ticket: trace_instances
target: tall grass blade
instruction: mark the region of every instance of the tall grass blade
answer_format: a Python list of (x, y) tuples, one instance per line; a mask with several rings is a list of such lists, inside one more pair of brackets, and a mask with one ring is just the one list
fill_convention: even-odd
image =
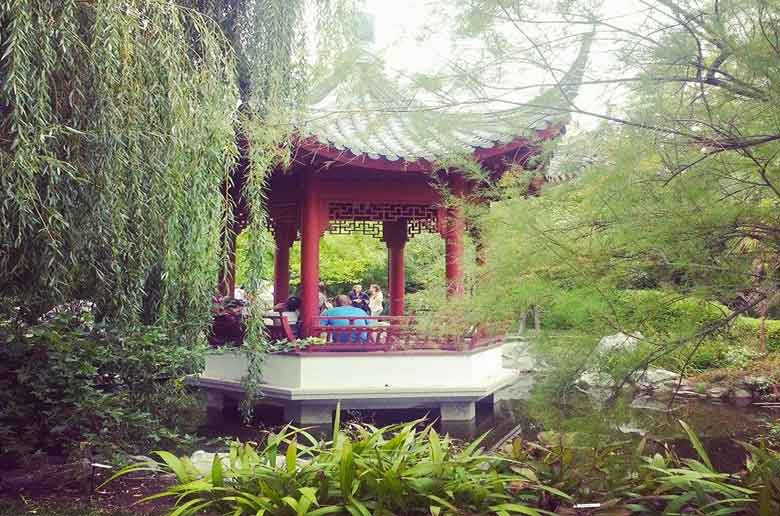
[(709, 457), (701, 442), (691, 428), (683, 421), (679, 420), (680, 425), (681, 425), (687, 434), (692, 445), (701, 459), (707, 466), (711, 471), (715, 471), (715, 470)]

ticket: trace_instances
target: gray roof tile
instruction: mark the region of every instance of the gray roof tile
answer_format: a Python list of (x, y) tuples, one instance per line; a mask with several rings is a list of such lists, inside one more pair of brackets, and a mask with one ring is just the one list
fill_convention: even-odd
[(512, 109), (496, 109), (477, 112), (454, 108), (433, 109), (405, 99), (391, 79), (385, 77), (381, 61), (368, 59), (363, 56), (356, 58), (350, 71), (337, 80), (332, 77), (323, 82), (333, 89), (323, 94), (323, 87), (317, 88), (319, 98), (309, 108), (299, 128), (304, 135), (358, 156), (364, 154), (373, 159), (383, 157), (392, 161), (400, 159), (411, 161), (421, 158), (431, 161), (439, 160), (455, 154), (471, 153), (480, 148), (491, 148), (498, 144), (508, 143), (519, 137), (533, 138), (535, 130), (540, 130), (552, 123), (568, 121), (568, 100), (577, 95), (577, 83), (581, 78), (590, 48), (590, 38), (585, 38), (574, 62), (561, 81), (566, 86), (550, 88), (525, 104)]

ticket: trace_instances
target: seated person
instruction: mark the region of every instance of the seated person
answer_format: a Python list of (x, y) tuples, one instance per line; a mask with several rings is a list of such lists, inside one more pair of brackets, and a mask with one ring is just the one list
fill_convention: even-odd
[(349, 294), (349, 298), (351, 301), (352, 305), (357, 307), (361, 309), (368, 315), (372, 314), (369, 307), (369, 296), (362, 290), (362, 286), (359, 284), (355, 284)]
[(245, 334), (246, 328), (243, 320), (244, 316), (243, 310), (246, 302), (228, 297), (214, 298), (212, 309), (213, 319), (208, 336), (209, 343), (213, 346), (217, 347), (227, 344), (238, 346), (242, 344)]
[[(365, 311), (353, 305), (349, 297), (345, 295), (338, 295), (335, 300), (335, 307), (325, 310), (322, 315), (328, 317), (344, 317), (344, 319), (324, 319), (320, 322), (322, 326), (332, 326), (335, 328), (346, 326), (368, 326), (368, 321), (363, 318), (354, 319), (351, 323), (348, 317), (366, 317)], [(333, 341), (341, 343), (358, 342), (364, 343), (368, 340), (366, 332), (350, 331), (345, 331), (341, 332), (335, 331), (333, 334)]]
[[(274, 305), (272, 312), (277, 312), (281, 315), (285, 315), (294, 335), (298, 337), (298, 328), (299, 310), (301, 302), (297, 296), (291, 296), (285, 301)], [(268, 319), (265, 323), (270, 326), (280, 326), (281, 322), (277, 319), (272, 320)], [(276, 314), (270, 313), (268, 315), (274, 315)]]

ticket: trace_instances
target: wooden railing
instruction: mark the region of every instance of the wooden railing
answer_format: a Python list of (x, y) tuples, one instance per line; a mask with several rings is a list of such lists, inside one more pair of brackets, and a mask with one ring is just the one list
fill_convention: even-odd
[[(314, 328), (315, 334), (323, 336), (327, 342), (323, 345), (310, 346), (305, 350), (310, 352), (323, 351), (397, 351), (417, 349), (429, 349), (461, 351), (482, 347), (501, 340), (506, 330), (488, 331), (487, 326), (474, 328), (464, 334), (454, 335), (436, 331), (429, 327), (421, 327), (418, 319), (412, 316), (345, 317), (321, 316), (316, 319), (318, 323)], [(442, 329), (444, 325), (439, 325), (438, 329)]]
[[(489, 345), (502, 340), (507, 332), (508, 324), (483, 324), (457, 334), (446, 332), (446, 328), (450, 325), (445, 321), (425, 319), (421, 320), (413, 316), (367, 316), (363, 317), (349, 316), (317, 316), (313, 334), (324, 339), (324, 344), (312, 344), (300, 350), (304, 352), (382, 351), (425, 350), (465, 351)], [(295, 341), (297, 336), (297, 325), (290, 323), (285, 315), (281, 313), (263, 315), (266, 325), (266, 336), (273, 341)]]

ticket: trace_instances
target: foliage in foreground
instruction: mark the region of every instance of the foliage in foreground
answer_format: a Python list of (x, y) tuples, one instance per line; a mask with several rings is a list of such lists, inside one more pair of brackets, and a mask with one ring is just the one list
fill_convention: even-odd
[[(234, 443), (228, 453), (215, 456), (210, 468), (196, 468), (188, 458), (178, 458), (167, 452), (156, 452), (161, 461), (150, 460), (122, 469), (116, 476), (142, 471), (165, 472), (176, 476), (177, 484), (150, 498), (170, 498), (175, 502), (170, 514), (181, 516), (209, 513), (232, 515), (291, 515), (452, 514), (521, 514), (566, 513), (575, 503), (595, 503), (599, 514), (673, 514), (692, 511), (698, 514), (775, 514), (780, 507), (780, 454), (746, 444), (750, 456), (744, 476), (717, 473), (697, 437), (683, 424), (700, 459), (680, 459), (670, 452), (643, 456), (644, 442), (630, 450), (623, 445), (601, 447), (599, 451), (577, 446), (575, 440), (563, 434), (540, 444), (515, 441), (500, 455), (485, 454), (480, 447), (481, 438), (462, 448), (447, 437), (440, 437), (431, 426), (418, 430), (421, 421), (381, 428), (356, 424), (334, 433), (333, 440), (323, 444), (303, 430), (286, 427), (278, 434), (270, 434), (264, 445)], [(576, 493), (577, 500), (565, 492)]]
[(176, 446), (187, 440), (179, 432), (193, 432), (202, 409), (200, 400), (188, 392), (182, 380), (185, 375), (202, 370), (205, 347), (192, 347), (163, 329), (150, 326), (118, 330), (110, 326), (93, 323), (89, 314), (76, 315), (65, 312), (31, 326), (16, 318), (0, 320), (0, 453), (16, 457), (39, 451), (68, 454), (83, 442), (110, 456), (118, 452), (136, 452), (154, 446)]
[[(479, 514), (496, 513), (533, 512), (529, 509), (548, 493), (557, 499), (568, 499), (566, 495), (544, 486), (510, 470), (510, 462), (499, 457), (485, 455), (478, 449), (481, 439), (459, 450), (449, 438), (439, 436), (430, 426), (418, 432), (419, 421), (378, 429), (368, 425), (350, 425), (347, 432), (336, 432), (332, 442), (320, 443), (306, 431), (287, 427), (278, 434), (269, 436), (262, 448), (235, 442), (229, 453), (215, 459), (210, 471), (199, 472), (187, 458), (179, 459), (166, 452), (156, 452), (162, 461), (144, 463), (126, 468), (119, 475), (141, 470), (173, 472), (179, 483), (156, 496), (176, 498), (176, 505), (183, 515), (197, 514), (205, 509), (216, 510), (221, 514), (346, 514), (359, 515), (382, 514), (450, 514), (462, 511)], [(515, 494), (506, 490), (515, 481)]]

